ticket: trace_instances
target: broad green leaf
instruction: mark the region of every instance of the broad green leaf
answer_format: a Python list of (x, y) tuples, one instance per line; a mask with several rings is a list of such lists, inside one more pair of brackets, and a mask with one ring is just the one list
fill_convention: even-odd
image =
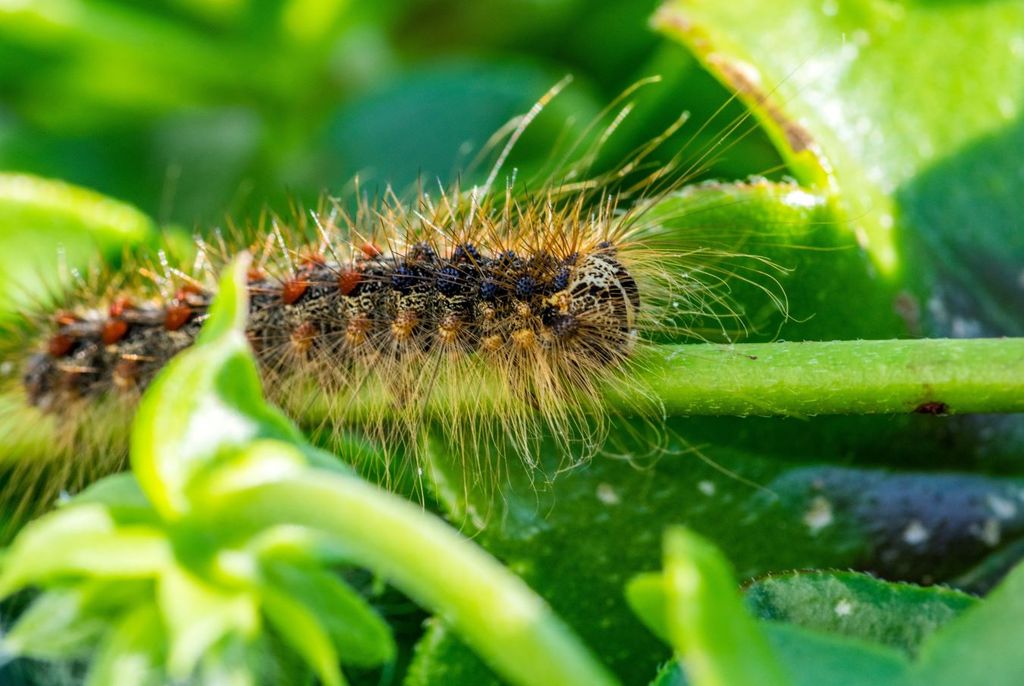
[(162, 650), (165, 643), (165, 637), (158, 612), (152, 604), (147, 602), (135, 607), (111, 628), (105, 642), (91, 664), (85, 686), (159, 686), (166, 683), (163, 667), (164, 656)]
[[(794, 686), (905, 686), (908, 666), (906, 660), (897, 652), (864, 642), (780, 623), (762, 623), (761, 628)], [(670, 663), (661, 670), (651, 686), (684, 686), (693, 682), (687, 679), (684, 671), (678, 663)]]
[(863, 0), (823, 4), (815, 0), (788, 0), (771, 4), (750, 0), (724, 3), (711, 0), (680, 0), (668, 3), (656, 17), (657, 27), (688, 45), (717, 77), (739, 93), (769, 132), (794, 175), (808, 187), (833, 193), (881, 276), (911, 289), (910, 312), (920, 330), (947, 334), (1020, 333), (1019, 265), (1024, 255), (1017, 219), (1022, 210), (1018, 159), (1024, 147), (1020, 119), (1024, 101), (1024, 6), (1017, 2), (939, 3)]
[(1020, 684), (1024, 674), (1024, 651), (1020, 651), (1020, 628), (1024, 622), (1024, 565), (1018, 565), (997, 588), (981, 602), (966, 610), (956, 619), (947, 623), (922, 644), (918, 662), (915, 666), (912, 683), (916, 685), (949, 686), (964, 684), (1011, 685)]
[(988, 556), (972, 568), (952, 579), (949, 583), (954, 587), (972, 593), (982, 595), (991, 591), (1024, 557), (1024, 538), (1018, 538), (1012, 543)]
[[(556, 447), (547, 443), (545, 474), (558, 474), (550, 484), (511, 463), (499, 505), (484, 488), (463, 489), (464, 467), (440, 455), (441, 442), (434, 443), (434, 465), (454, 487), (437, 492), (454, 520), (462, 523), (555, 607), (629, 684), (651, 678), (649, 666), (668, 656), (653, 636), (639, 627), (620, 596), (625, 579), (660, 566), (658, 539), (650, 530), (681, 522), (720, 545), (745, 579), (781, 570), (812, 568), (868, 568), (886, 576), (938, 581), (962, 570), (1021, 535), (1020, 509), (1007, 518), (1021, 485), (1016, 479), (913, 471), (892, 472), (899, 463), (920, 469), (977, 459), (936, 435), (934, 439), (907, 438), (905, 422), (882, 418), (814, 418), (786, 422), (750, 419), (668, 421), (645, 429), (619, 420), (609, 423), (605, 452), (567, 473), (560, 473)], [(437, 668), (428, 653), (458, 654), (448, 634), (418, 653), (417, 660)], [(832, 455), (869, 463), (889, 463), (886, 469), (822, 467)]]
[(977, 602), (972, 596), (943, 587), (926, 587), (885, 582), (868, 575), (849, 572), (810, 572), (776, 574), (757, 580), (746, 588), (746, 605), (757, 617), (791, 623), (821, 631), (854, 637), (887, 645), (913, 655), (923, 640)]
[(908, 663), (898, 652), (880, 645), (776, 622), (755, 622), (742, 607), (724, 559), (716, 549), (705, 541), (684, 533), (696, 543), (677, 537), (674, 554), (668, 547), (673, 533), (686, 530), (670, 529), (666, 536), (666, 566), (664, 572), (644, 574), (634, 578), (627, 587), (627, 594), (633, 607), (655, 633), (671, 641), (682, 658), (687, 678), (674, 674), (671, 666), (660, 674), (656, 683), (721, 683), (726, 684), (759, 683), (790, 683), (800, 686), (826, 683), (852, 686), (901, 683)]
[[(597, 455), (592, 463), (557, 477), (551, 486), (524, 474), (513, 464), (499, 504), (483, 488), (463, 489), (465, 481), (480, 483), (478, 475), (459, 466), (440, 467), (446, 485), (436, 493), (456, 520), (484, 527), (482, 539), (548, 597), (631, 681), (642, 677), (636, 656), (658, 659), (652, 640), (636, 628), (616, 599), (622, 579), (652, 566), (659, 557), (654, 537), (634, 534), (679, 520), (691, 524), (703, 533), (728, 542), (730, 555), (741, 562), (744, 575), (817, 564), (843, 566), (853, 564), (864, 545), (860, 531), (844, 531), (840, 539), (822, 537), (804, 524), (808, 504), (764, 511), (772, 499), (758, 488), (801, 461), (819, 461), (836, 452), (850, 453), (860, 440), (870, 445), (864, 456), (891, 463), (920, 451), (921, 459), (935, 460), (933, 442), (899, 439), (900, 427), (890, 420), (816, 420), (785, 423), (746, 419), (713, 421), (679, 421), (659, 429), (644, 430), (623, 421), (610, 425), (605, 450), (645, 467), (639, 470)], [(651, 213), (675, 248), (710, 239), (725, 251), (765, 254), (793, 274), (779, 274), (794, 318), (786, 327), (787, 337), (830, 336), (841, 330), (851, 336), (892, 335), (902, 330), (902, 322), (892, 314), (890, 287), (871, 272), (826, 198), (789, 184), (758, 182), (747, 184), (708, 184), (670, 197)], [(767, 300), (742, 296), (743, 284), (732, 285), (739, 303)], [(609, 599), (607, 607), (594, 606), (588, 599), (597, 593)], [(550, 453), (546, 467), (555, 475), (560, 456)], [(632, 542), (625, 551), (614, 542), (625, 538)], [(856, 302), (847, 298), (849, 288), (860, 294)], [(878, 449), (886, 443), (895, 447), (887, 452)], [(813, 272), (805, 281), (802, 270)]]
[(267, 585), (279, 592), (285, 594), (311, 612), (320, 626), (326, 631), (337, 650), (342, 663), (360, 666), (375, 666), (394, 659), (396, 649), (390, 628), (363, 598), (335, 575), (326, 571), (319, 565), (309, 562), (267, 559), (262, 563)]
[[(743, 183), (707, 183), (694, 185), (659, 201), (647, 214), (644, 221), (658, 224), (657, 243), (670, 249), (693, 251), (695, 269), (717, 269), (730, 276), (727, 296), (746, 324), (745, 339), (821, 340), (855, 338), (886, 338), (907, 335), (908, 325), (897, 315), (898, 291), (866, 263), (847, 222), (827, 194), (811, 191), (795, 184), (756, 180)], [(784, 319), (771, 298), (783, 299), (788, 307), (788, 319)], [(697, 323), (713, 329), (715, 322)]]
[(156, 378), (140, 405), (135, 417), (131, 440), (132, 468), (148, 498), (164, 517), (179, 517), (191, 508), (186, 492), (193, 477), (246, 443), (265, 437), (301, 444), (301, 434), (282, 414), (264, 403), (258, 371), (244, 336), (248, 305), (246, 282), (246, 259), (240, 257), (222, 276), (218, 294), (196, 344), (170, 362)]
[(959, 473), (899, 472), (822, 466), (794, 469), (766, 485), (768, 490), (758, 495), (751, 516), (770, 517), (772, 512), (800, 513), (805, 526), (822, 544), (836, 550), (845, 547), (851, 554), (851, 566), (892, 578), (930, 583), (952, 577), (992, 553), (1024, 536), (1024, 508), (1018, 503), (1023, 483), (1020, 478), (999, 478)]
[(808, 630), (786, 624), (774, 624), (769, 622), (760, 624), (772, 649), (782, 663), (786, 672), (794, 686), (817, 686), (825, 683), (831, 686), (904, 686), (908, 663), (899, 652), (877, 645), (832, 634)]

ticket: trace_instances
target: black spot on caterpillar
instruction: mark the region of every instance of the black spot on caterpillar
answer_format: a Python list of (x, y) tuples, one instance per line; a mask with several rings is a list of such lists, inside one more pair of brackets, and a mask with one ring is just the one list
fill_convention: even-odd
[[(193, 266), (177, 268), (163, 255), (126, 264), (121, 271), (84, 282), (60, 308), (35, 315), (19, 348), (18, 372), (7, 393), (20, 399), (11, 423), (47, 440), (50, 462), (61, 475), (47, 479), (74, 488), (123, 461), (126, 427), (137, 398), (167, 361), (194, 341), (213, 296), (217, 274), (241, 250), (251, 250), (249, 336), (270, 397), (316, 433), (362, 434), (383, 450), (383, 478), (423, 468), (422, 450), (427, 432), (437, 433), (483, 482), (492, 481), (512, 454), (533, 465), (542, 436), (554, 435), (569, 465), (586, 459), (600, 447), (603, 429), (602, 389), (611, 384), (634, 387), (635, 348), (651, 337), (706, 338), (708, 322), (727, 340), (744, 324), (729, 295), (731, 280), (764, 277), (763, 293), (784, 313), (785, 305), (767, 260), (739, 251), (720, 226), (714, 236), (665, 232), (671, 217), (656, 211), (659, 202), (691, 176), (677, 161), (643, 170), (646, 147), (610, 173), (586, 176), (589, 155), (538, 183), (493, 188), (507, 145), (485, 184), (465, 191), (457, 186), (431, 193), (421, 189), (408, 200), (389, 190), (379, 201), (358, 195), (355, 210), (335, 201), (288, 217), (270, 217), (251, 229), (199, 240)], [(658, 415), (657, 400), (645, 400), (640, 414)], [(526, 114), (508, 140), (510, 146), (531, 118)], [(621, 115), (598, 136), (607, 139)]]

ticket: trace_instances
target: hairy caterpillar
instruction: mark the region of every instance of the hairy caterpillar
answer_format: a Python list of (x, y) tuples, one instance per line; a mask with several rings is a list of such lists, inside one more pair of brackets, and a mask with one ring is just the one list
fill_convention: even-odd
[[(658, 201), (692, 177), (696, 164), (686, 168), (677, 160), (645, 169), (642, 161), (675, 130), (675, 126), (610, 173), (587, 175), (591, 152), (533, 185), (510, 181), (498, 191), (493, 187), (508, 151), (557, 86), (515, 125), (485, 184), (467, 191), (455, 186), (432, 193), (420, 188), (408, 201), (389, 190), (378, 201), (359, 195), (354, 211), (332, 201), (312, 212), (272, 218), (252, 229), (201, 240), (191, 268), (174, 267), (165, 256), (126, 265), (123, 271), (82, 285), (60, 309), (36, 315), (15, 347), (16, 371), (6, 382), (8, 394), (19, 398), (8, 425), (34, 436), (49, 436), (50, 464), (72, 488), (123, 460), (125, 427), (138, 396), (169, 358), (192, 343), (204, 319), (220, 268), (240, 250), (252, 250), (249, 335), (271, 398), (312, 428), (337, 433), (356, 430), (383, 448), (385, 478), (416, 466), (425, 430), (436, 430), (487, 480), (511, 453), (531, 464), (539, 437), (553, 434), (571, 463), (589, 457), (600, 444), (603, 423), (601, 389), (609, 384), (631, 385), (635, 348), (651, 336), (702, 337), (709, 322), (723, 339), (744, 324), (728, 293), (732, 281), (765, 276), (762, 291), (784, 313), (770, 261), (741, 251), (742, 243), (718, 226), (711, 235), (665, 233), (671, 217), (657, 211)], [(600, 133), (596, 146), (608, 138), (628, 111), (624, 106)], [(81, 454), (83, 446), (98, 446), (104, 459)]]

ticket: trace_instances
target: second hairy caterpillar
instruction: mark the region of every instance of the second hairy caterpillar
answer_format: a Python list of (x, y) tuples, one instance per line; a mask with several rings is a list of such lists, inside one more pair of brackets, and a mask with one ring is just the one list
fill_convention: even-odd
[(657, 183), (667, 172), (663, 166), (624, 192), (612, 184), (645, 155), (647, 149), (611, 174), (583, 181), (575, 168), (531, 191), (510, 184), (500, 191), (491, 190), (495, 172), (483, 187), (464, 192), (457, 187), (431, 194), (422, 190), (407, 202), (390, 192), (377, 202), (362, 197), (353, 212), (331, 203), (314, 212), (273, 220), (247, 233), (200, 242), (195, 264), (189, 269), (172, 268), (166, 259), (128, 266), (104, 286), (84, 285), (59, 312), (41, 315), (30, 328), (33, 351), (22, 359), (16, 392), (24, 399), (23, 425), (55, 424), (54, 464), (67, 471), (71, 487), (111, 466), (75, 463), (81, 445), (105, 445), (112, 460), (123, 458), (123, 430), (137, 397), (171, 356), (191, 344), (204, 320), (220, 270), (239, 250), (251, 249), (249, 335), (271, 397), (308, 425), (339, 433), (357, 430), (384, 448), (386, 478), (408, 467), (418, 468), (424, 433), (434, 427), (485, 482), (512, 452), (532, 464), (540, 437), (553, 435), (573, 462), (594, 453), (602, 433), (602, 388), (609, 384), (633, 386), (634, 351), (645, 339), (662, 335), (704, 337), (698, 327), (710, 321), (726, 334), (730, 319), (741, 319), (728, 296), (732, 280), (753, 281), (753, 272), (769, 277), (762, 290), (784, 311), (767, 260), (741, 252), (724, 237), (666, 235), (657, 202), (681, 182)]

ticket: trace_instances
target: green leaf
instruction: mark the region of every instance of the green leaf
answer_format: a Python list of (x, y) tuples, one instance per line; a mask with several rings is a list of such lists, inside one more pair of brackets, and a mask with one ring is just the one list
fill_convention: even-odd
[(886, 582), (867, 575), (850, 572), (811, 572), (774, 574), (756, 581), (745, 590), (748, 609), (761, 618), (787, 622), (829, 633), (839, 634), (876, 642), (901, 650), (911, 655), (915, 654), (922, 641), (977, 602), (975, 598), (951, 589), (940, 587), (922, 587), (909, 584)]
[[(827, 683), (853, 686), (902, 683), (908, 662), (897, 651), (876, 644), (778, 622), (755, 622), (739, 603), (728, 565), (715, 547), (681, 529), (671, 529), (666, 535), (666, 563), (665, 572), (644, 574), (634, 578), (627, 587), (627, 595), (633, 607), (655, 633), (671, 641), (680, 655), (690, 681), (696, 684), (790, 683), (799, 686)], [(670, 667), (659, 674), (657, 684), (682, 683), (683, 679)], [(667, 547), (674, 536), (675, 550)]]
[(743, 608), (729, 564), (718, 550), (705, 540), (681, 528), (667, 530), (665, 537), (665, 566), (662, 580), (665, 596), (665, 625), (674, 648), (684, 661), (688, 672), (698, 686), (743, 686), (747, 684), (788, 684), (789, 680), (756, 624)]
[[(780, 623), (762, 623), (761, 628), (794, 686), (905, 686), (908, 665), (905, 659), (897, 652), (872, 644)], [(652, 686), (683, 686), (689, 682), (679, 663), (670, 663), (661, 670)]]
[(793, 469), (765, 485), (767, 490), (758, 496), (749, 516), (769, 519), (786, 511), (800, 518), (807, 531), (824, 546), (836, 552), (845, 549), (851, 554), (846, 565), (818, 565), (823, 566), (851, 566), (892, 578), (919, 580), (928, 583), (947, 579), (1024, 535), (1024, 508), (1017, 506), (1022, 480), (960, 473), (904, 472), (820, 466)]
[[(207, 503), (236, 491), (243, 490), (263, 483), (280, 479), (303, 470), (308, 464), (302, 447), (274, 439), (255, 439), (246, 446), (224, 455), (219, 460), (200, 466), (192, 476), (186, 492), (188, 499), (196, 503)], [(202, 511), (196, 513), (196, 517), (202, 518)]]
[(57, 511), (27, 525), (4, 556), (0, 581), (0, 596), (5, 596), (28, 584), (46, 583), (64, 577), (151, 578), (160, 572), (171, 559), (169, 543), (160, 531), (144, 526), (117, 527), (110, 513), (96, 504), (84, 504)]
[[(748, 326), (747, 339), (823, 340), (864, 338), (881, 339), (907, 335), (907, 323), (897, 315), (897, 289), (868, 265), (835, 203), (825, 193), (814, 192), (795, 184), (757, 180), (744, 183), (706, 183), (690, 186), (659, 201), (645, 216), (645, 222), (658, 223), (658, 242), (671, 242), (673, 250), (694, 252), (696, 268), (721, 270), (730, 276), (726, 297)], [(789, 318), (783, 319), (770, 296), (786, 300)], [(697, 326), (714, 327), (716, 322), (697, 322)]]
[(166, 628), (169, 651), (167, 665), (169, 674), (175, 678), (183, 679), (191, 675), (206, 651), (224, 638), (230, 636), (252, 637), (259, 631), (260, 623), (257, 602), (253, 595), (244, 589), (235, 590), (216, 587), (177, 565), (168, 567), (160, 577), (157, 587), (158, 607)]
[[(667, 657), (663, 647), (637, 623), (620, 593), (626, 579), (659, 566), (658, 529), (681, 522), (721, 546), (744, 580), (780, 570), (815, 568), (866, 568), (889, 577), (942, 581), (1021, 535), (1024, 518), (1020, 508), (1007, 517), (1022, 483), (1016, 478), (934, 473), (936, 468), (978, 464), (975, 445), (949, 444), (949, 424), (940, 421), (929, 439), (906, 430), (937, 419), (918, 415), (907, 419), (852, 417), (791, 420), (694, 418), (637, 425), (619, 417), (609, 422), (603, 452), (567, 473), (558, 473), (562, 456), (553, 442), (542, 445), (544, 477), (510, 460), (498, 504), (486, 483), (463, 489), (464, 479), (478, 476), (456, 457), (442, 455), (443, 441), (432, 441), (432, 466), (456, 487), (436, 492), (455, 520), (518, 573), (557, 610), (628, 684), (651, 678), (650, 666)], [(884, 464), (884, 468), (844, 468), (827, 465), (837, 454), (855, 464)], [(450, 635), (437, 640), (439, 652), (453, 653)], [(980, 537), (979, 533), (999, 530), (1002, 538)], [(923, 541), (913, 538), (922, 527), (930, 534)], [(1002, 453), (1000, 445), (985, 443), (986, 448)], [(901, 465), (924, 471), (894, 471)]]
[(440, 613), (473, 647), (510, 682), (520, 684), (596, 685), (616, 683), (584, 645), (540, 597), (496, 560), (438, 519), (416, 506), (352, 476), (313, 470), (274, 482), (268, 482), (219, 500), (207, 516), (230, 528), (260, 530), (285, 523), (312, 528), (331, 535), (351, 549), (353, 561), (380, 575), (422, 606)]
[(997, 588), (981, 602), (963, 612), (957, 619), (946, 624), (923, 643), (913, 674), (915, 684), (939, 686), (982, 683), (993, 686), (1019, 684), (1024, 673), (1024, 651), (1020, 650), (1020, 628), (1024, 622), (1024, 565), (1018, 565)]
[(152, 603), (147, 602), (133, 609), (114, 625), (90, 667), (85, 686), (159, 686), (166, 683), (164, 676), (162, 648), (165, 644), (165, 637), (157, 610)]
[(786, 0), (771, 5), (753, 0), (723, 3), (712, 0), (681, 0), (667, 4), (656, 18), (657, 27), (686, 44), (718, 78), (740, 94), (770, 134), (794, 175), (806, 186), (835, 194), (851, 229), (865, 247), (882, 277), (913, 289), (909, 310), (919, 330), (948, 335), (1020, 334), (1021, 290), (1015, 285), (1024, 252), (1017, 221), (1024, 208), (1018, 186), (1024, 104), (1024, 6), (1016, 2), (934, 3), (861, 0), (824, 5), (816, 0)]
[(361, 666), (375, 666), (395, 659), (396, 648), (390, 628), (362, 597), (336, 576), (323, 570), (321, 566), (308, 561), (267, 559), (263, 561), (263, 570), (268, 585), (299, 603), (314, 615), (318, 624), (327, 632), (343, 663)]
[(302, 603), (292, 599), (284, 592), (269, 587), (264, 589), (262, 599), (264, 611), (270, 623), (287, 644), (304, 658), (313, 668), (326, 686), (341, 686), (346, 683), (339, 667), (339, 658), (331, 639), (315, 614)]
[(792, 625), (768, 622), (760, 624), (774, 652), (778, 657), (794, 686), (818, 686), (824, 684), (831, 686), (905, 686), (908, 663), (901, 654), (885, 647), (837, 635), (808, 630)]
[(106, 477), (92, 484), (69, 501), (68, 506), (78, 506), (88, 504), (99, 504), (120, 524), (137, 523), (156, 523), (158, 519), (151, 504), (142, 490), (134, 474), (127, 472)]
[(102, 584), (98, 587), (76, 587), (64, 589), (54, 589), (40, 596), (19, 616), (16, 624), (3, 639), (3, 648), (12, 654), (40, 659), (63, 659), (86, 656), (102, 636), (109, 626), (109, 618), (99, 613), (89, 612), (90, 596), (98, 592), (112, 591), (116, 588), (108, 584)]
[(148, 498), (164, 517), (180, 517), (192, 508), (186, 493), (192, 479), (219, 459), (227, 457), (241, 446), (261, 438), (271, 438), (302, 445), (301, 434), (281, 413), (264, 403), (258, 371), (243, 333), (249, 308), (246, 281), (247, 258), (236, 259), (222, 277), (218, 295), (210, 309), (209, 318), (195, 345), (177, 357), (161, 371), (146, 394), (135, 416), (131, 440), (132, 468)]
[(272, 668), (277, 666), (268, 658), (267, 653), (272, 652), (267, 640), (244, 641), (235, 637), (229, 637), (208, 652), (203, 658), (197, 682), (205, 684), (214, 684), (226, 686), (257, 686), (261, 683), (273, 683), (273, 677), (280, 676)]
[(413, 658), (407, 670), (402, 686), (434, 686), (439, 683), (449, 686), (501, 686), (501, 682), (480, 658), (454, 636), (450, 628), (439, 618), (428, 619), (426, 630), (416, 644)]
[(634, 576), (628, 583), (625, 590), (627, 599), (632, 610), (642, 619), (649, 630), (666, 643), (671, 642), (671, 638), (666, 607), (666, 591), (664, 575), (660, 572), (650, 572)]

